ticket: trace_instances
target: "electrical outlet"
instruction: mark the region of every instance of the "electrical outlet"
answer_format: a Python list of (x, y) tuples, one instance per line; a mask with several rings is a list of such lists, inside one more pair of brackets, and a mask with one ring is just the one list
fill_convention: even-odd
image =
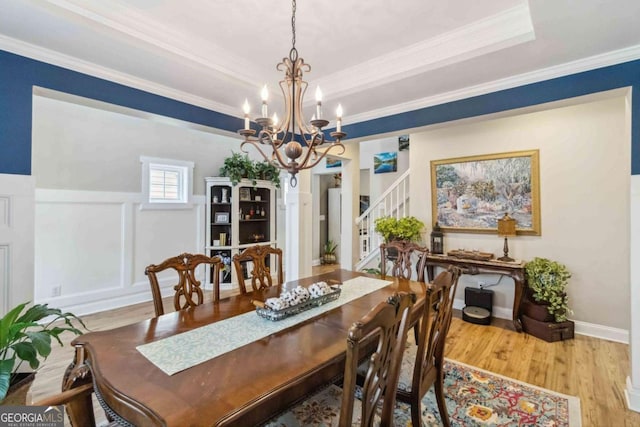
[(487, 287), (487, 283), (484, 281), (478, 281), (478, 285), (481, 289), (485, 287), (486, 285)]
[(53, 286), (51, 289), (51, 296), (53, 297), (57, 297), (61, 295), (61, 286), (57, 285), (58, 286)]

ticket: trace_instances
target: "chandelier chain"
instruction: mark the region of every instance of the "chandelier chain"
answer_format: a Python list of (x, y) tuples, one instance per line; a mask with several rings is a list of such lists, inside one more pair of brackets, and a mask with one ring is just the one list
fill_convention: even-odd
[(295, 17), (296, 11), (296, 0), (292, 0), (292, 16), (291, 20), (292, 32), (292, 49), (295, 49), (296, 39)]

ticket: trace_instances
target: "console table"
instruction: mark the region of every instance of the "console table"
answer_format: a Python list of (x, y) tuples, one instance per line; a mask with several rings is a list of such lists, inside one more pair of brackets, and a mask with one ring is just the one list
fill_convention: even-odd
[(510, 277), (514, 280), (515, 288), (513, 305), (512, 320), (516, 331), (521, 332), (522, 326), (519, 317), (519, 310), (525, 287), (525, 277), (524, 262), (520, 261), (514, 262), (504, 262), (496, 260), (492, 260), (486, 261), (453, 257), (445, 255), (428, 254), (426, 262), (426, 267), (429, 281), (434, 280), (434, 267), (438, 267), (447, 268), (450, 264), (461, 268), (463, 273), (473, 275), (487, 273), (504, 275)]

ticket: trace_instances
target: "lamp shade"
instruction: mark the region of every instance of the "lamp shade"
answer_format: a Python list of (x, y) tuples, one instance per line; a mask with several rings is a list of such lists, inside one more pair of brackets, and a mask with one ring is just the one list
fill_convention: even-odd
[(516, 220), (510, 217), (508, 213), (505, 213), (503, 217), (498, 220), (498, 235), (500, 236), (507, 237), (516, 236)]

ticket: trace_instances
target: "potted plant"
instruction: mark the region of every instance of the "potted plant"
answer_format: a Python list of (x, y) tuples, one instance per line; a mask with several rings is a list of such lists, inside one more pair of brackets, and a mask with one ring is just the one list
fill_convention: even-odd
[(544, 306), (555, 322), (562, 322), (567, 320), (567, 315), (571, 313), (568, 304), (568, 297), (566, 293), (566, 286), (571, 275), (565, 265), (545, 258), (536, 257), (531, 261), (527, 262), (525, 266), (525, 272), (528, 288), (530, 289), (528, 297), (533, 297), (534, 301)]
[(336, 255), (337, 243), (334, 243), (330, 238), (324, 245), (323, 253), (324, 251), (323, 258), (323, 264), (334, 264), (337, 260)]
[(276, 166), (271, 163), (264, 161), (255, 161), (254, 164), (255, 174), (257, 179), (269, 181), (273, 183), (276, 188), (280, 188), (280, 170)]
[(375, 231), (381, 234), (385, 242), (395, 241), (396, 240), (419, 241), (421, 237), (421, 232), (424, 227), (424, 223), (416, 218), (412, 216), (397, 218), (389, 216), (385, 217), (382, 217), (375, 220)]
[[(82, 332), (74, 325), (74, 321), (86, 328), (82, 320), (71, 313), (64, 313), (58, 309), (48, 307), (48, 304), (36, 304), (25, 310), (28, 303), (21, 303), (0, 319), (0, 405), (24, 405), (27, 392), (35, 375), (35, 371), (51, 352), (51, 341), (54, 337), (62, 347), (63, 344), (59, 337), (63, 332), (68, 331), (80, 336)], [(32, 372), (20, 373), (23, 362), (28, 363)], [(21, 395), (14, 397), (14, 393)]]
[(244, 178), (250, 179), (255, 187), (257, 178), (270, 181), (278, 188), (280, 187), (280, 179), (279, 170), (271, 163), (264, 161), (252, 161), (247, 154), (243, 154), (232, 152), (231, 156), (226, 158), (219, 172), (220, 176), (226, 177), (230, 178), (232, 185), (236, 185)]

